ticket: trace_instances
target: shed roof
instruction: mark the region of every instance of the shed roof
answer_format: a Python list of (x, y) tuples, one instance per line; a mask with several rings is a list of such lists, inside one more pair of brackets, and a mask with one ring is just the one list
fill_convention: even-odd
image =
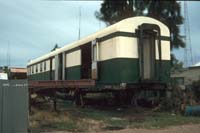
[(193, 67), (195, 67), (200, 66), (200, 62), (197, 63), (192, 66)]
[(27, 71), (27, 69), (25, 68), (10, 68), (10, 72), (15, 73), (26, 73)]

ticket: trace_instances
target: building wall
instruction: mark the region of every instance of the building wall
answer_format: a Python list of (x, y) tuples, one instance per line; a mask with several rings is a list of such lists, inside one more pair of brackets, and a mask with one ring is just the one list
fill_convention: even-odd
[(177, 72), (171, 75), (172, 78), (177, 79), (183, 78), (184, 82), (183, 80), (183, 85), (190, 85), (195, 81), (200, 80), (200, 67), (193, 67), (195, 68), (190, 68), (185, 70), (181, 72)]

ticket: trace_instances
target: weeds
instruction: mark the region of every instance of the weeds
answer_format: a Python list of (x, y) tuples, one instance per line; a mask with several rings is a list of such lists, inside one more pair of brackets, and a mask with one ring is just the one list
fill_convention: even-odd
[(34, 109), (34, 113), (30, 117), (30, 125), (32, 132), (49, 131), (62, 130), (76, 132), (90, 132), (110, 130), (118, 130), (129, 127), (130, 128), (145, 128), (149, 129), (160, 128), (176, 125), (189, 124), (187, 123), (193, 124), (200, 123), (200, 117), (186, 117), (179, 114), (172, 114), (168, 112), (154, 112), (150, 109), (138, 108), (137, 109), (129, 107), (130, 108), (114, 108), (114, 107), (99, 109), (101, 108), (91, 108), (93, 107), (85, 108), (78, 108), (69, 103), (64, 104), (59, 105), (60, 112), (53, 112), (51, 111)]

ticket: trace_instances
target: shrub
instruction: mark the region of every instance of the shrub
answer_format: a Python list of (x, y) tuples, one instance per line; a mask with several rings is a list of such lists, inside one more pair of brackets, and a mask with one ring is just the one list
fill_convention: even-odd
[(184, 97), (184, 93), (182, 89), (180, 87), (176, 86), (174, 86), (170, 92), (170, 96), (163, 97), (165, 98), (163, 99), (162, 100), (162, 101), (160, 105), (160, 110), (163, 111), (169, 111), (180, 112), (182, 107)]
[(196, 81), (192, 83), (192, 88), (191, 88), (196, 98), (196, 100), (200, 102), (200, 80)]

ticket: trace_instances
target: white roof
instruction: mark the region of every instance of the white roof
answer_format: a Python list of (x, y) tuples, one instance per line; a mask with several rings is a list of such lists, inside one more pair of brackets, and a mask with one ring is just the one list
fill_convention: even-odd
[(132, 33), (136, 31), (134, 30), (137, 29), (139, 25), (143, 24), (144, 23), (156, 24), (160, 26), (161, 32), (161, 36), (168, 36), (169, 38), (169, 31), (168, 27), (161, 22), (155, 19), (148, 17), (140, 16), (136, 16), (138, 17), (133, 17), (125, 19), (121, 21), (103, 29), (93, 34), (83, 38), (79, 40), (64, 46), (64, 47), (54, 50), (56, 51), (51, 52), (33, 60), (29, 61), (28, 64), (29, 65), (36, 63), (49, 58), (63, 52), (79, 46), (89, 42), (96, 39), (96, 38), (100, 38), (104, 36), (117, 31), (132, 32)]
[(0, 73), (0, 80), (8, 80), (8, 76), (7, 73)]
[(193, 67), (195, 67), (200, 66), (200, 62), (197, 63), (192, 66)]

